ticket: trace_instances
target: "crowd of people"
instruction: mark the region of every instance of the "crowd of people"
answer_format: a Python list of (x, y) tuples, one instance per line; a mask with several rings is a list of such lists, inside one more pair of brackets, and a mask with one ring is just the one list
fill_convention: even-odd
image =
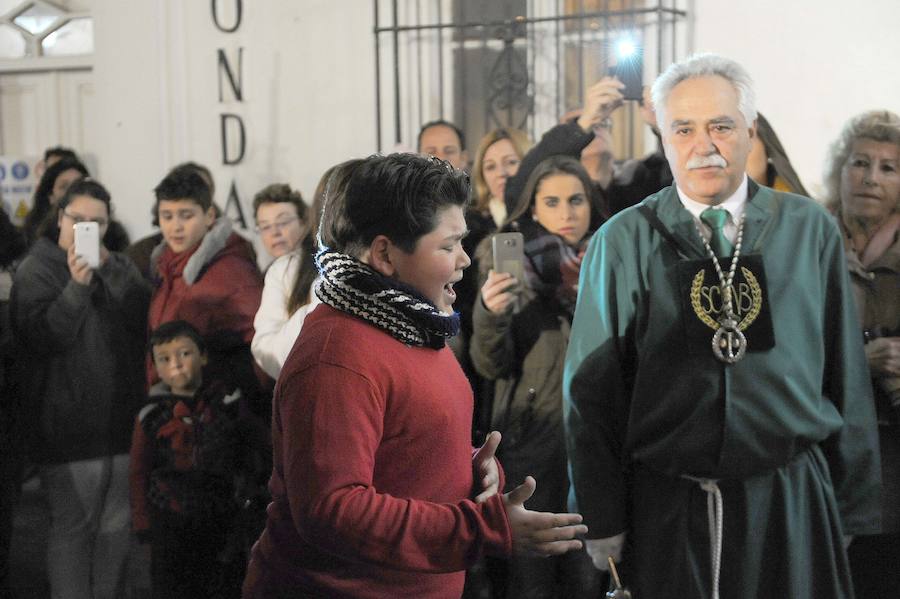
[[(145, 560), (153, 598), (387, 597), (562, 598), (603, 596), (611, 561), (636, 597), (835, 598), (900, 596), (900, 117), (886, 110), (865, 112), (849, 120), (834, 143), (825, 170), (828, 197), (811, 200), (772, 127), (757, 110), (750, 76), (733, 60), (706, 53), (671, 65), (645, 94), (640, 111), (660, 147), (642, 160), (615, 161), (611, 115), (625, 103), (618, 79), (605, 77), (586, 90), (583, 104), (535, 142), (510, 127), (487, 132), (470, 159), (463, 132), (445, 119), (422, 125), (416, 153), (350, 159), (325, 171), (309, 203), (287, 184), (270, 184), (253, 197), (256, 232), (271, 264), (261, 272), (253, 246), (218, 209), (210, 170), (192, 161), (177, 165), (157, 182), (151, 214), (157, 233), (132, 243), (114, 216), (113, 200), (71, 149), (49, 149), (31, 210), (21, 230), (0, 214), (0, 594), (8, 595), (12, 515), (23, 478), (37, 475), (51, 511), (46, 570), (53, 598), (130, 597), (127, 562)], [(76, 251), (74, 224), (96, 223), (101, 241), (97, 267)], [(494, 256), (496, 234), (522, 241), (521, 269), (513, 272)]]

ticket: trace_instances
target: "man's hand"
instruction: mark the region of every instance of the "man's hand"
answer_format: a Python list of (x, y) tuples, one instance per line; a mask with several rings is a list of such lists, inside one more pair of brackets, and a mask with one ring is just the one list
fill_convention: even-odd
[(497, 273), (490, 269), (487, 279), (481, 289), (482, 300), (486, 308), (492, 313), (497, 315), (502, 314), (509, 308), (516, 297), (516, 287), (519, 282), (510, 273)]
[(610, 77), (605, 77), (586, 90), (583, 109), (577, 121), (578, 125), (587, 133), (611, 115), (613, 111), (623, 104), (624, 98), (620, 90), (626, 86), (617, 79)]
[(523, 505), (532, 495), (536, 487), (535, 479), (528, 475), (522, 485), (502, 496), (512, 533), (513, 549), (515, 553), (543, 556), (560, 555), (572, 550), (581, 549), (582, 543), (574, 536), (587, 533), (587, 527), (581, 524), (581, 514), (539, 512), (528, 510)]
[(879, 337), (865, 345), (865, 352), (869, 367), (872, 373), (877, 376), (886, 376), (895, 377), (900, 376), (900, 337)]
[(586, 550), (592, 560), (594, 567), (602, 571), (609, 571), (608, 557), (612, 557), (615, 562), (620, 562), (622, 551), (626, 537), (624, 532), (615, 536), (601, 539), (589, 539), (585, 541)]
[(495, 455), (501, 439), (501, 434), (497, 431), (492, 431), (487, 437), (484, 443), (474, 456), (473, 463), (476, 483), (480, 482), (482, 491), (475, 498), (475, 503), (482, 503), (499, 492), (500, 475)]

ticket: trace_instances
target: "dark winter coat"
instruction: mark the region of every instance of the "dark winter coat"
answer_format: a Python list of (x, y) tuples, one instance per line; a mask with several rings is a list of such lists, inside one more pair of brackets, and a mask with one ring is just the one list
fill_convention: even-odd
[[(533, 475), (539, 483), (534, 496), (529, 501), (530, 509), (545, 511), (566, 511), (568, 484), (562, 413), (562, 377), (571, 316), (554, 299), (534, 294), (517, 310), (494, 315), (484, 305), (479, 294), (474, 304), (472, 341), (469, 350), (472, 363), (480, 375), (494, 383), (494, 397), (489, 430), (498, 430), (504, 435), (500, 450), (507, 481), (507, 492), (522, 483), (526, 475)], [(484, 283), (493, 260), (489, 240), (484, 240), (476, 253), (481, 260), (480, 284)]]
[(24, 345), (26, 362), (24, 388), (25, 420), (30, 424), (32, 459), (40, 463), (63, 463), (128, 452), (132, 420), (143, 402), (144, 392), (142, 369), (150, 289), (130, 260), (121, 254), (110, 253), (108, 260), (95, 272), (90, 284), (86, 286), (72, 281), (65, 251), (48, 238), (41, 238), (34, 245), (16, 273), (11, 298), (12, 321), (17, 340)]

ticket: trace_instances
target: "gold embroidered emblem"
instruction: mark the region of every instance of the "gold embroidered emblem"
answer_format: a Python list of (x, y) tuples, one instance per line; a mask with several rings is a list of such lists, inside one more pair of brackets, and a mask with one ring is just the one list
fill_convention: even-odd
[[(716, 318), (722, 313), (722, 294), (718, 285), (705, 286), (705, 270), (701, 269), (693, 278), (690, 293), (691, 305), (698, 319), (711, 329), (715, 331), (719, 329), (720, 325)], [(740, 267), (745, 281), (736, 284), (737, 289), (732, 287), (731, 297), (734, 304), (734, 314), (742, 317), (737, 327), (741, 331), (746, 330), (759, 316), (762, 306), (762, 290), (757, 279), (747, 267)]]

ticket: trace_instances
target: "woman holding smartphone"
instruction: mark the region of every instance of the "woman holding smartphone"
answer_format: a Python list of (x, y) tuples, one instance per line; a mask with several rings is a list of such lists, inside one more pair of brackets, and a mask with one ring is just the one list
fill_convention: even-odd
[[(109, 252), (99, 243), (110, 222), (110, 197), (103, 185), (85, 177), (72, 183), (54, 208), (56, 217), (46, 220), (42, 233), (15, 274), (11, 298), (11, 317), (15, 334), (25, 350), (26, 374), (23, 392), (31, 409), (24, 419), (32, 438), (27, 439), (31, 459), (37, 464), (51, 510), (47, 563), (52, 596), (114, 598), (120, 583), (128, 551), (130, 518), (127, 473), (131, 423), (144, 400), (143, 359), (150, 288), (126, 256)], [(97, 254), (98, 266), (94, 269), (75, 249), (75, 225), (96, 222), (95, 248), (78, 251)]]
[[(529, 474), (541, 482), (529, 502), (530, 509), (549, 511), (565, 510), (569, 486), (562, 416), (562, 386), (563, 364), (576, 298), (580, 259), (591, 232), (591, 221), (598, 218), (589, 197), (592, 183), (583, 166), (572, 157), (556, 156), (544, 160), (532, 171), (518, 202), (500, 233), (520, 232), (524, 241), (523, 280), (489, 267), (495, 263), (490, 237), (482, 242), (477, 251), (482, 284), (480, 300), (475, 302), (470, 356), (479, 375), (495, 382), (491, 429), (502, 432), (501, 459), (506, 472), (507, 490), (515, 487)], [(514, 557), (510, 562), (507, 597), (590, 598), (600, 596), (600, 571), (596, 571), (584, 550), (549, 558)]]

